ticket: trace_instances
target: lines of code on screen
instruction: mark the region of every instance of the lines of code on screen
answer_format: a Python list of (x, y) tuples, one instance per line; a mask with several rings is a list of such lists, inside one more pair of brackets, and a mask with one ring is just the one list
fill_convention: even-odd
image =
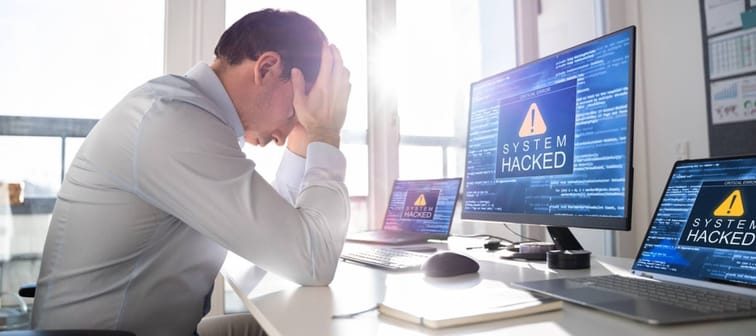
[(631, 32), (626, 32), (606, 37), (474, 83), (471, 89), (467, 152), (464, 212), (616, 217), (625, 217), (628, 157), (628, 122), (631, 75)]

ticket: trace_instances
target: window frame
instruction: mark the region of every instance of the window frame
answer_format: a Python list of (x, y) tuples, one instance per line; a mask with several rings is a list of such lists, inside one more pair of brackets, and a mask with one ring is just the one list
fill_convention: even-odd
[[(60, 181), (63, 181), (65, 171), (66, 155), (66, 139), (70, 137), (85, 138), (99, 120), (93, 119), (38, 117), (14, 116), (0, 115), (0, 136), (57, 137), (61, 139)], [(11, 211), (13, 215), (24, 214), (51, 214), (55, 203), (55, 197), (35, 197), (33, 198), (25, 198), (21, 204), (11, 205)]]

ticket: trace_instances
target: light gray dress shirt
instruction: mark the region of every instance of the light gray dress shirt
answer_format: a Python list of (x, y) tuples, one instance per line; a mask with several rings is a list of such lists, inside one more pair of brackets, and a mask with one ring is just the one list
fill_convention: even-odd
[(95, 126), (75, 157), (59, 192), (45, 245), (34, 308), (33, 324), (38, 328), (96, 328), (129, 330), (139, 335), (191, 335), (208, 308), (213, 282), (229, 250), (265, 269), (304, 285), (326, 285), (332, 280), (347, 230), (349, 215), (348, 193), (344, 184), (345, 160), (339, 149), (324, 143), (309, 143), (306, 159), (289, 152), (284, 155), (273, 186), (265, 181), (240, 149), (243, 128), (230, 99), (216, 75), (206, 64), (198, 64), (184, 76), (164, 76), (151, 81), (131, 92)]

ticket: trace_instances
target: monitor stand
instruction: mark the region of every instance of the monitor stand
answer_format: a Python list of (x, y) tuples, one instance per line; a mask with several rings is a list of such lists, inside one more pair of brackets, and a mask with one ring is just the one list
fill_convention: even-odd
[(547, 256), (547, 264), (549, 268), (556, 269), (582, 269), (590, 267), (590, 251), (586, 251), (567, 227), (557, 227), (549, 226), (547, 229), (557, 249), (546, 252)]
[(583, 250), (583, 248), (576, 238), (567, 227), (560, 227), (548, 226), (547, 229), (557, 249), (562, 250)]
[[(540, 260), (548, 260), (549, 262), (549, 267), (556, 268), (585, 268), (589, 267), (590, 257), (590, 251), (584, 251), (582, 246), (577, 239), (567, 227), (562, 227), (548, 226), (547, 229), (554, 243), (551, 251), (544, 250), (536, 252), (525, 252), (519, 247), (511, 247), (506, 249), (510, 252), (502, 256), (502, 258), (509, 259)], [(547, 259), (547, 254), (551, 254), (553, 260)], [(537, 242), (534, 244), (546, 244)], [(528, 250), (532, 250), (531, 246)]]

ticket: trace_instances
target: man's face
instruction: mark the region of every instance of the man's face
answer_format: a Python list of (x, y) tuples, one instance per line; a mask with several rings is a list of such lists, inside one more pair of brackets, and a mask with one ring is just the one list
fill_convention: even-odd
[(252, 145), (264, 146), (273, 141), (280, 146), (285, 144), (288, 135), (297, 123), (293, 105), (293, 88), (290, 80), (286, 80), (276, 77), (269, 80), (265, 85), (254, 107), (254, 119), (245, 130), (245, 140)]

